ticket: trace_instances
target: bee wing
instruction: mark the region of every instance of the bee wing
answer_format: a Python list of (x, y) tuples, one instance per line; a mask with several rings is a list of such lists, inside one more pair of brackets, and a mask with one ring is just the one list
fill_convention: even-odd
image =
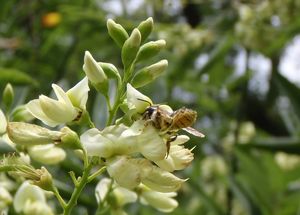
[(205, 138), (205, 135), (197, 130), (191, 127), (186, 127), (188, 128), (182, 128), (182, 129), (191, 134), (197, 137), (203, 138), (204, 136)]

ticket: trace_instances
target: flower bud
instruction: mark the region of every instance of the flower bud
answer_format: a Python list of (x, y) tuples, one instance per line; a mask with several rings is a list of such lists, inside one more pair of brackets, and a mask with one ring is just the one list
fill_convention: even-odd
[(13, 110), (11, 118), (11, 121), (17, 121), (28, 122), (34, 119), (34, 117), (27, 109), (25, 105), (20, 105), (22, 106), (19, 106)]
[(10, 109), (12, 105), (14, 98), (14, 91), (12, 85), (9, 83), (8, 83), (5, 88), (3, 92), (3, 103), (6, 109)]
[(141, 35), (138, 29), (135, 28), (132, 32), (130, 36), (125, 42), (122, 48), (122, 52), (121, 54), (122, 58), (122, 62), (125, 68), (129, 68), (133, 62), (136, 58), (140, 46), (141, 40)]
[(132, 85), (137, 88), (141, 87), (151, 82), (161, 75), (167, 67), (168, 65), (168, 61), (166, 60), (162, 60), (158, 62), (142, 69), (136, 74), (132, 82)]
[(112, 64), (103, 62), (98, 62), (98, 65), (102, 68), (104, 72), (107, 76), (108, 78), (115, 79), (121, 79), (120, 75), (117, 68)]
[(129, 36), (125, 29), (119, 24), (115, 23), (112, 19), (108, 19), (107, 22), (107, 26), (108, 32), (111, 37), (121, 49), (124, 43), (128, 38)]
[(46, 168), (42, 167), (40, 168), (42, 169), (38, 169), (36, 170), (40, 176), (40, 179), (36, 181), (33, 181), (33, 184), (43, 189), (43, 190), (52, 191), (53, 191), (53, 182), (52, 175), (48, 172)]
[(166, 46), (166, 44), (165, 40), (158, 40), (156, 41), (152, 41), (147, 43), (142, 46), (141, 47), (138, 53), (136, 62), (138, 62), (142, 61), (147, 60), (152, 57), (158, 54), (161, 50), (162, 49)]
[(141, 34), (141, 40), (142, 42), (145, 41), (152, 31), (153, 29), (153, 19), (154, 18), (150, 17), (148, 19), (140, 23), (138, 27), (137, 27)]
[(85, 51), (84, 62), (83, 69), (87, 76), (89, 80), (93, 83), (101, 83), (105, 81), (106, 81), (107, 78), (105, 74), (100, 65), (98, 65), (98, 64), (92, 56), (89, 51)]
[(64, 160), (66, 156), (66, 154), (64, 150), (58, 147), (57, 147), (53, 144), (48, 144), (44, 145), (37, 145), (28, 147), (28, 152), (31, 158), (41, 163), (49, 165), (53, 165), (58, 163)]
[(98, 91), (102, 92), (107, 92), (108, 88), (108, 84), (107, 77), (100, 65), (98, 64), (92, 56), (89, 51), (86, 51), (85, 54), (84, 58), (84, 62), (83, 69), (86, 74), (86, 75), (88, 78)]
[(8, 135), (9, 137), (14, 143), (24, 145), (34, 145), (47, 144), (59, 141), (62, 134), (61, 132), (56, 131), (52, 131), (43, 127), (32, 124), (20, 122), (9, 122), (7, 128)]
[(60, 146), (62, 147), (76, 149), (82, 149), (82, 147), (78, 136), (76, 132), (72, 131), (71, 129), (67, 127), (63, 127), (60, 131), (62, 133), (61, 138), (60, 137), (61, 142)]
[(0, 135), (1, 135), (6, 132), (7, 123), (6, 118), (2, 110), (0, 108)]

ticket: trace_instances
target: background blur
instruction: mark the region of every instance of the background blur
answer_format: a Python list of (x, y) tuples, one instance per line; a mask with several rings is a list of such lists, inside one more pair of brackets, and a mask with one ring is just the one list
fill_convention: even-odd
[[(206, 134), (206, 138), (202, 139), (192, 138), (189, 147), (198, 146), (194, 149), (195, 159), (191, 166), (184, 171), (178, 172), (179, 177), (190, 178), (178, 194), (179, 207), (170, 214), (237, 215), (289, 215), (300, 214), (300, 60), (300, 0), (263, 0), (259, 1), (217, 0), (162, 0), (54, 0), (50, 1), (10, 0), (0, 2), (0, 91), (8, 81), (15, 87), (17, 97), (15, 105), (27, 102), (42, 93), (48, 95), (51, 91), (51, 83), (59, 83), (67, 88), (80, 80), (84, 74), (82, 70), (84, 51), (89, 50), (96, 60), (112, 63), (121, 68), (120, 51), (108, 35), (106, 27), (106, 19), (112, 18), (130, 32), (141, 21), (152, 15), (155, 23), (154, 31), (150, 36), (151, 40), (166, 39), (167, 47), (160, 55), (159, 59), (165, 58), (170, 62), (166, 73), (156, 81), (140, 90), (151, 98), (156, 103), (167, 103), (175, 109), (184, 106), (194, 109), (198, 112), (198, 121), (194, 127)], [(105, 116), (104, 99), (92, 90), (88, 106), (99, 129), (103, 127)], [(75, 214), (92, 214), (96, 203), (92, 194), (94, 185), (90, 185), (79, 201), (79, 205)], [(161, 213), (150, 207), (135, 204), (127, 207), (128, 214), (152, 215)], [(51, 173), (60, 173), (75, 168), (80, 172), (75, 161), (68, 159), (60, 166), (52, 167)], [(67, 188), (63, 188), (66, 196), (70, 195)], [(67, 173), (65, 177), (58, 179), (69, 181)]]

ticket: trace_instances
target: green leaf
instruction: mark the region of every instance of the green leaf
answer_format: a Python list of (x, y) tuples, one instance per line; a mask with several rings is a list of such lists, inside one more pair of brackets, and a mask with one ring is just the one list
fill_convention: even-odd
[(246, 149), (247, 148), (254, 148), (269, 151), (273, 152), (282, 151), (288, 153), (295, 154), (299, 154), (300, 152), (300, 140), (295, 138), (280, 138), (276, 137), (278, 138), (271, 138), (256, 140), (253, 143), (245, 145), (240, 145), (237, 147)]
[(4, 85), (9, 82), (14, 85), (32, 85), (36, 87), (38, 85), (37, 81), (25, 73), (19, 70), (11, 68), (0, 68), (0, 86), (3, 85)]
[(275, 83), (283, 94), (287, 96), (292, 104), (295, 112), (299, 118), (300, 120), (300, 88), (296, 86), (296, 85), (292, 83), (286, 78), (279, 73), (278, 72), (274, 74), (274, 79)]

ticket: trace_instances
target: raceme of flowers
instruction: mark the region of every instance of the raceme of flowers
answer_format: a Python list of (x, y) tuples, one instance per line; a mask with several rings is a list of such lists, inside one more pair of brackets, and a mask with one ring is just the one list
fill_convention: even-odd
[[(170, 136), (155, 127), (144, 118), (144, 113), (153, 103), (151, 99), (136, 89), (149, 83), (158, 77), (165, 69), (168, 62), (163, 60), (142, 69), (134, 77), (133, 64), (155, 55), (165, 44), (165, 40), (152, 41), (140, 46), (152, 29), (153, 19), (148, 19), (140, 24), (129, 36), (122, 27), (111, 20), (107, 22), (109, 34), (122, 49), (122, 62), (125, 68), (124, 77), (121, 77), (116, 67), (110, 63), (97, 62), (89, 52), (85, 52), (83, 69), (86, 76), (72, 88), (66, 91), (56, 84), (51, 84), (57, 99), (42, 95), (19, 108), (17, 113), (22, 115), (23, 122), (11, 122), (8, 116), (0, 109), (0, 138), (9, 144), (14, 150), (19, 152), (19, 158), (23, 162), (15, 162), (13, 158), (5, 160), (1, 163), (32, 182), (24, 181), (15, 194), (14, 199), (5, 187), (0, 187), (1, 194), (0, 207), (6, 209), (12, 203), (15, 211), (25, 214), (53, 214), (52, 209), (47, 205), (45, 195), (40, 188), (54, 193), (64, 210), (64, 214), (70, 214), (69, 210), (77, 201), (64, 202), (54, 185), (51, 174), (43, 167), (35, 169), (30, 165), (31, 159), (47, 165), (57, 164), (65, 159), (66, 155), (65, 148), (80, 151), (79, 156), (83, 161), (84, 165), (83, 176), (78, 178), (70, 173), (76, 189), (81, 189), (91, 180), (102, 174), (102, 168), (90, 175), (91, 167), (99, 165), (107, 170), (107, 177), (102, 178), (96, 187), (95, 194), (99, 205), (110, 205), (111, 210), (117, 214), (126, 214), (122, 206), (139, 200), (143, 204), (152, 206), (163, 212), (171, 212), (179, 205), (174, 198), (177, 191), (186, 180), (175, 176), (173, 171), (185, 169), (194, 159), (192, 149), (188, 149), (183, 146), (190, 138), (185, 135), (178, 135), (177, 132), (172, 131), (177, 137), (170, 141)], [(115, 79), (117, 83), (117, 100), (113, 106), (109, 106), (111, 115), (105, 128), (101, 130), (95, 127), (86, 108), (89, 90), (91, 85), (108, 99), (109, 78)], [(47, 126), (60, 128), (53, 130), (29, 123), (33, 116)], [(70, 129), (73, 124), (81, 125), (85, 131), (79, 134)], [(114, 121), (118, 107), (125, 113), (122, 117)], [(10, 87), (6, 97), (9, 104), (13, 94)], [(172, 112), (172, 108), (166, 105), (159, 105), (163, 109)], [(71, 207), (70, 203), (75, 202)], [(91, 129), (86, 129), (87, 125)], [(94, 162), (97, 158), (99, 162)]]

